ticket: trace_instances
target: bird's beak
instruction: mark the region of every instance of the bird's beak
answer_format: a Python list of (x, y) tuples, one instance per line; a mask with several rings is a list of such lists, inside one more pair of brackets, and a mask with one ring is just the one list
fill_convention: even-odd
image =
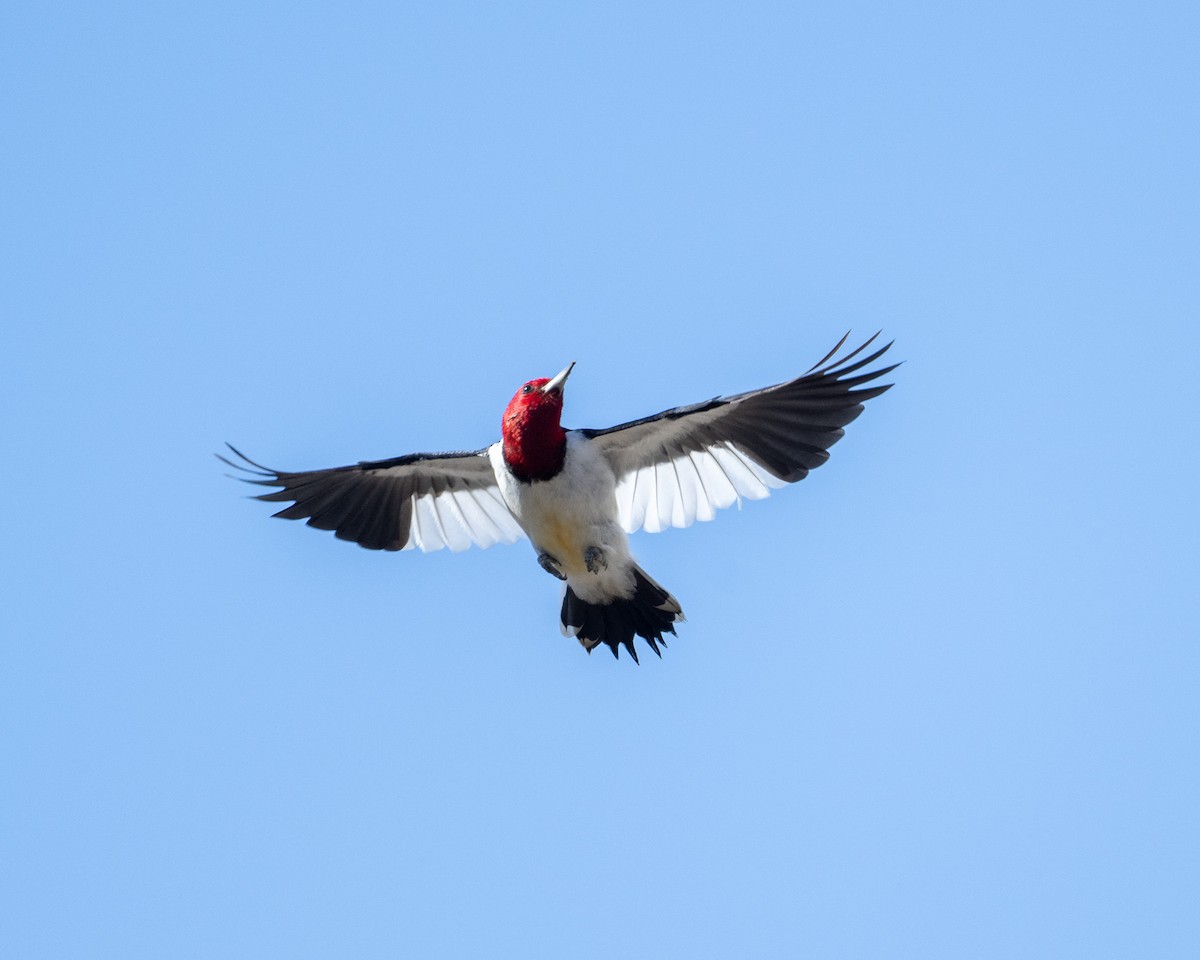
[(542, 392), (547, 393), (562, 392), (566, 382), (576, 362), (572, 361), (569, 365), (542, 387)]

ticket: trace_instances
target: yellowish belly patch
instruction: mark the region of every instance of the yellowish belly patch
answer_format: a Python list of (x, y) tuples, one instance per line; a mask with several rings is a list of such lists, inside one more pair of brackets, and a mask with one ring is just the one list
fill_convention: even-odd
[(557, 559), (564, 569), (573, 569), (586, 570), (583, 557), (586, 547), (577, 528), (556, 518), (547, 518), (548, 522), (546, 526), (544, 549)]

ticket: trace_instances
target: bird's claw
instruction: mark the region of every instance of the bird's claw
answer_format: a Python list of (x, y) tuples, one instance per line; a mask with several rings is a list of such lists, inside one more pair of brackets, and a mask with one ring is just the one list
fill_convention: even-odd
[(593, 574), (598, 574), (601, 569), (607, 569), (608, 565), (607, 561), (601, 549), (595, 546), (589, 546), (584, 553), (584, 558), (586, 566), (589, 572)]
[(545, 552), (538, 554), (537, 560), (540, 566), (548, 573), (560, 580), (567, 580), (566, 576), (562, 571), (559, 563), (553, 556)]

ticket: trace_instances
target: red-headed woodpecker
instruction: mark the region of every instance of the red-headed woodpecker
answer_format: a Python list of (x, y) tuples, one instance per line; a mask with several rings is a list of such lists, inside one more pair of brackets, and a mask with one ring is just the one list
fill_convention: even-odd
[(531, 380), (518, 390), (503, 413), (500, 441), (475, 452), (423, 453), (317, 471), (283, 472), (263, 467), (229, 447), (243, 463), (224, 462), (255, 477), (247, 482), (281, 488), (256, 499), (292, 503), (274, 516), (297, 519), (373, 550), (462, 550), (473, 544), (484, 547), (529, 536), (541, 567), (566, 584), (560, 616), (563, 635), (575, 636), (588, 652), (603, 642), (617, 655), (622, 644), (637, 661), (634, 636), (641, 636), (656, 654), (683, 615), (679, 602), (640, 568), (630, 554), (626, 535), (643, 528), (650, 533), (712, 519), (716, 510), (800, 480), (828, 459), (828, 449), (843, 436), (843, 428), (862, 412), (864, 402), (885, 392), (891, 385), (863, 386), (895, 369), (895, 365), (860, 373), (891, 347), (891, 343), (856, 360), (876, 338), (836, 360), (846, 338), (804, 375), (773, 387), (676, 408), (606, 429), (566, 430), (561, 424), (564, 388), (574, 362), (554, 377)]

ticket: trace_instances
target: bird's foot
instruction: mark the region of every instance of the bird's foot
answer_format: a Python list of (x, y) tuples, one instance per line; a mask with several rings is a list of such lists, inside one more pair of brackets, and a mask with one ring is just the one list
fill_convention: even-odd
[(584, 558), (588, 571), (593, 574), (598, 574), (601, 569), (607, 569), (608, 563), (601, 549), (593, 545), (588, 547), (584, 553)]
[(540, 566), (548, 573), (560, 580), (567, 580), (566, 576), (562, 571), (559, 563), (553, 556), (545, 552), (538, 554), (537, 560)]

